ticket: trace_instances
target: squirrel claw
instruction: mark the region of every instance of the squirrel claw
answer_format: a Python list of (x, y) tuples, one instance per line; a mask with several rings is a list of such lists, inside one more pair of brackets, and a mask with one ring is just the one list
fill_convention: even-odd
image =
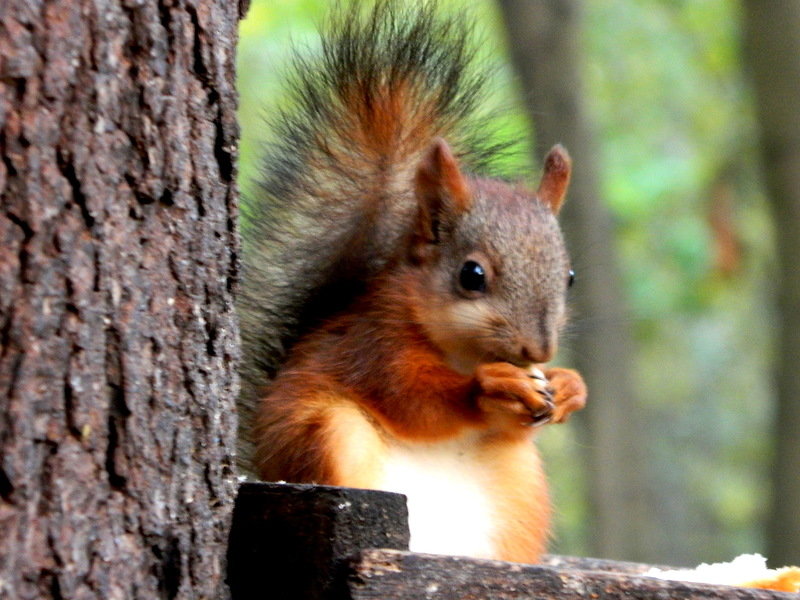
[(552, 420), (556, 407), (554, 396), (543, 373), (529, 373), (509, 363), (498, 362), (480, 365), (476, 371), (477, 395), (477, 404), (485, 414), (490, 415), (493, 420), (498, 418), (504, 421), (510, 420), (524, 426), (540, 426)]
[(547, 370), (548, 387), (551, 391), (554, 408), (551, 421), (555, 423), (562, 423), (566, 421), (571, 413), (584, 407), (587, 395), (586, 386), (580, 374), (573, 370), (560, 368), (552, 368)]
[(537, 390), (544, 400), (545, 405), (536, 410), (531, 407), (530, 411), (532, 419), (530, 426), (539, 426), (547, 424), (552, 420), (555, 407), (555, 403), (554, 392), (543, 372), (539, 368), (534, 368), (528, 373), (528, 377), (535, 380), (541, 385), (546, 386)]
[(537, 427), (549, 423), (552, 419), (555, 406), (550, 397), (545, 399), (546, 404), (542, 409), (535, 411), (531, 410), (531, 416), (532, 420), (529, 425)]

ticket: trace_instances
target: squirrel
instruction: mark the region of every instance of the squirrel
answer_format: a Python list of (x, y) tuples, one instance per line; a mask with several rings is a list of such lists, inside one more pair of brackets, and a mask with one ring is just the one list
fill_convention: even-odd
[(442, 16), (433, 1), (411, 8), (396, 0), (378, 0), (369, 8), (339, 8), (324, 27), (320, 57), (296, 56), (291, 83), (295, 105), (276, 119), (277, 139), (267, 153), (261, 191), (250, 206), (244, 234), (244, 275), (240, 306), (244, 355), (240, 427), (254, 447), (242, 449), (262, 479), (388, 490), (407, 494), (412, 550), (534, 563), (543, 555), (549, 534), (550, 508), (545, 477), (532, 439), (543, 423), (560, 423), (585, 404), (587, 392), (581, 376), (573, 370), (544, 366), (556, 353), (558, 334), (567, 319), (566, 296), (574, 276), (556, 218), (570, 182), (571, 161), (560, 145), (548, 153), (537, 190), (482, 175), (505, 147), (488, 143), (487, 123), (475, 114), (487, 76), (476, 69), (471, 23), (462, 16)]

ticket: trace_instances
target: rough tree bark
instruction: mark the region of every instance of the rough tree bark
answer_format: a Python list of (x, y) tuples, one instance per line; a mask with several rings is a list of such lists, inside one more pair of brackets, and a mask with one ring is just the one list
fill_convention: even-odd
[(775, 382), (777, 391), (777, 405), (774, 428), (775, 442), (772, 472), (772, 504), (768, 519), (768, 556), (774, 565), (800, 564), (800, 510), (800, 445), (797, 440), (800, 429), (800, 379), (797, 375), (797, 363), (800, 358), (800, 271), (797, 260), (800, 255), (800, 112), (797, 107), (800, 96), (800, 4), (795, 0), (764, 2), (745, 0), (744, 6), (745, 53), (754, 87), (758, 120), (760, 125), (763, 171), (774, 217), (778, 256), (777, 296), (778, 336)]
[[(631, 376), (633, 366), (632, 335), (625, 311), (625, 301), (614, 245), (611, 217), (600, 198), (593, 139), (585, 112), (577, 44), (579, 19), (578, 4), (575, 0), (498, 0), (506, 25), (511, 55), (522, 84), (524, 100), (535, 129), (536, 157), (541, 158), (554, 143), (564, 143), (573, 158), (573, 179), (561, 219), (569, 245), (575, 249), (577, 275), (573, 301), (579, 322), (570, 341), (574, 362), (587, 381), (590, 397), (585, 414), (589, 438), (586, 455), (591, 513), (589, 528), (590, 551), (596, 556), (643, 561), (652, 558), (639, 525), (647, 520), (648, 508), (641, 479), (643, 446), (636, 423), (638, 413)], [(581, 269), (582, 260), (588, 264)]]
[(237, 333), (232, 297), (238, 266), (234, 60), (238, 6), (223, 0), (1, 0), (0, 5), (0, 397), (0, 598), (223, 598), (224, 554), (235, 483), (234, 472)]

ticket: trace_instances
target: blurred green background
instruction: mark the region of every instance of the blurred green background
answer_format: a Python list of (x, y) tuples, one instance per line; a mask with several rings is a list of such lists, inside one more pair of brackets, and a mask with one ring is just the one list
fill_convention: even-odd
[[(633, 350), (628, 361), (612, 366), (628, 375), (634, 400), (625, 411), (637, 414), (629, 428), (616, 424), (611, 437), (632, 450), (635, 486), (620, 490), (621, 496), (635, 494), (644, 511), (629, 511), (626, 496), (601, 509), (594, 499), (591, 456), (600, 451), (586, 416), (578, 413), (568, 425), (549, 428), (541, 436), (557, 514), (553, 552), (685, 565), (728, 559), (745, 552), (767, 552), (773, 417), (776, 398), (773, 376), (777, 272), (772, 218), (761, 178), (756, 111), (742, 56), (742, 8), (732, 0), (605, 0), (581, 5), (575, 36), (584, 104), (597, 176), (596, 192), (610, 220), (624, 299), (610, 324), (588, 312), (577, 313), (562, 343), (561, 364), (580, 366), (592, 357), (582, 356), (581, 335), (602, 325), (628, 331)], [(283, 103), (281, 77), (294, 46), (316, 46), (316, 26), (330, 2), (319, 0), (254, 0), (240, 30), (238, 69), (242, 126), (240, 182), (245, 198), (254, 192), (260, 144), (270, 136), (264, 117)], [(498, 66), (497, 83), (487, 101), (506, 131), (532, 137), (535, 129), (522, 104), (524, 90), (507, 55), (508, 39), (500, 9), (493, 1), (470, 1), (485, 42), (486, 60)], [(594, 264), (595, 248), (574, 241), (566, 231), (578, 277), (573, 294), (582, 294), (581, 277), (606, 267)], [(609, 545), (594, 525), (597, 510), (609, 512), (612, 525), (634, 541), (626, 545)], [(505, 166), (526, 180), (536, 178), (531, 141)], [(616, 398), (590, 395), (591, 404), (610, 406)], [(443, 2), (460, 10), (465, 2)]]

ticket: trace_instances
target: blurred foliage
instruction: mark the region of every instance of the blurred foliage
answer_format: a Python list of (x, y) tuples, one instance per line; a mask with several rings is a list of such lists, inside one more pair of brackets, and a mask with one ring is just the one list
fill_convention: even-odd
[[(692, 563), (702, 560), (726, 560), (738, 553), (760, 549), (766, 485), (767, 431), (772, 394), (769, 385), (772, 287), (769, 276), (772, 247), (769, 217), (756, 176), (754, 119), (739, 57), (739, 17), (737, 4), (723, 0), (586, 3), (583, 43), (589, 103), (597, 133), (604, 196), (617, 222), (618, 240), (636, 332), (639, 361), (635, 367), (645, 421), (651, 424), (650, 487), (654, 510), (648, 533), (653, 538), (653, 561)], [(728, 227), (738, 246), (737, 263), (724, 269), (717, 263), (715, 231), (710, 222), (715, 210), (727, 211)]]
[[(637, 364), (619, 367), (633, 370), (651, 441), (647, 493), (653, 502), (652, 520), (642, 525), (642, 533), (652, 540), (654, 562), (682, 564), (729, 559), (738, 553), (760, 551), (765, 507), (767, 434), (772, 398), (770, 387), (772, 233), (755, 166), (755, 135), (751, 101), (740, 70), (738, 4), (725, 0), (606, 0), (585, 3), (581, 43), (584, 58), (586, 100), (594, 124), (602, 184), (601, 195), (614, 216), (637, 347)], [(263, 116), (285, 104), (280, 81), (294, 45), (315, 46), (315, 29), (330, 2), (319, 0), (255, 0), (242, 24), (238, 66), (242, 133), (240, 175), (245, 198), (256, 189), (258, 145), (269, 139)], [(579, 418), (577, 424), (549, 430), (542, 436), (553, 486), (558, 522), (555, 551), (584, 555), (589, 522), (580, 454), (593, 451), (581, 443)], [(499, 73), (486, 109), (497, 115), (503, 134), (524, 136), (530, 130), (518, 106), (518, 91), (506, 60), (500, 20), (491, 1), (470, 3), (487, 41), (480, 46)], [(578, 272), (592, 268), (592, 248), (571, 248)], [(504, 166), (530, 174), (527, 144)], [(718, 253), (723, 234), (734, 246), (726, 262)], [(593, 326), (590, 314), (573, 324), (573, 328)], [(713, 226), (722, 215), (722, 233)], [(604, 398), (589, 398), (594, 402), (614, 402)], [(464, 7), (459, 0), (444, 3)]]

